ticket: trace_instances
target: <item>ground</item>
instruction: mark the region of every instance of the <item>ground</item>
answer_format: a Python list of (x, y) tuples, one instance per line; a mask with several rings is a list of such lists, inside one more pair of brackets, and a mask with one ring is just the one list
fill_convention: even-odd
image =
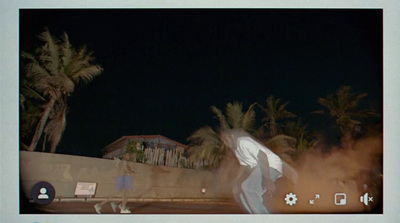
[[(132, 212), (131, 214), (245, 214), (237, 204), (229, 202), (159, 202), (128, 202), (127, 206), (129, 207)], [(55, 202), (44, 206), (36, 206), (32, 208), (32, 203), (28, 211), (25, 209), (26, 213), (38, 213), (61, 214), (96, 214), (94, 207), (95, 202)], [(103, 206), (102, 211), (103, 214), (121, 214), (119, 213), (114, 213), (109, 202)]]

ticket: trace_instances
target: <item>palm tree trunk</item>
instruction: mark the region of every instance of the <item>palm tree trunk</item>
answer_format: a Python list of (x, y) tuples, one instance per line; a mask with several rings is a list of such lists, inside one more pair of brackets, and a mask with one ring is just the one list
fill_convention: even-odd
[(47, 139), (47, 135), (45, 132), (45, 134), (42, 147), (42, 152), (45, 152), (45, 146)]
[(273, 137), (277, 135), (277, 127), (276, 123), (274, 119), (272, 119), (270, 125), (270, 137)]
[(28, 151), (34, 151), (41, 136), (43, 132), (43, 130), (48, 119), (49, 114), (53, 107), (55, 103), (55, 98), (51, 98), (49, 103), (47, 104), (44, 112), (36, 128), (35, 134), (28, 149)]

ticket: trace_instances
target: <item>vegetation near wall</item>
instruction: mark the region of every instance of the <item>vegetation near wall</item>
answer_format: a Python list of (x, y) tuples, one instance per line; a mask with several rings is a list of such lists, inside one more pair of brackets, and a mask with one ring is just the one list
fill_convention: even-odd
[(175, 149), (157, 148), (145, 148), (143, 142), (134, 140), (132, 140), (126, 145), (125, 154), (128, 155), (124, 157), (133, 162), (144, 163), (154, 165), (171, 167), (188, 168), (193, 168), (202, 165), (200, 164), (193, 163), (190, 159), (186, 157), (180, 152)]

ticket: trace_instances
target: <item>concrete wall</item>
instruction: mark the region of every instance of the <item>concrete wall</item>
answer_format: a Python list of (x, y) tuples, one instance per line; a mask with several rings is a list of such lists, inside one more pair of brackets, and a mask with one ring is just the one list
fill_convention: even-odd
[[(47, 153), (20, 151), (20, 168), (21, 186), (27, 197), (31, 198), (31, 189), (34, 184), (40, 181), (46, 181), (52, 184), (56, 191), (56, 197), (62, 197), (67, 198), (74, 197), (75, 189), (77, 182), (93, 182), (98, 183), (96, 193), (94, 197), (100, 198), (107, 197), (116, 197), (115, 184), (115, 179), (118, 174), (118, 170), (115, 165), (113, 160)], [(159, 166), (136, 163), (130, 163), (136, 173), (133, 176), (133, 189), (129, 191), (128, 197), (135, 198), (230, 198), (231, 194), (229, 189), (226, 186), (218, 187), (227, 183), (221, 181), (221, 177), (215, 172), (207, 171)], [(206, 193), (201, 193), (201, 188), (206, 188)], [(223, 192), (219, 188), (225, 188)]]

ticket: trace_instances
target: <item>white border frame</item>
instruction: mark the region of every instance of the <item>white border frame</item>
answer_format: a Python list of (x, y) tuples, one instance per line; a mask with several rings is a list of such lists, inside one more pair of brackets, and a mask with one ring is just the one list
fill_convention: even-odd
[[(399, 58), (400, 46), (399, 28), (400, 20), (400, 1), (396, 0), (385, 1), (363, 0), (356, 1), (352, 0), (321, 1), (311, 0), (306, 1), (286, 0), (250, 0), (232, 1), (194, 0), (190, 1), (178, 0), (149, 0), (145, 1), (133, 0), (73, 0), (60, 2), (52, 0), (35, 1), (27, 0), (3, 0), (0, 4), (0, 66), (0, 143), (1, 148), (0, 165), (0, 191), (0, 222), (36, 222), (40, 223), (69, 222), (107, 222), (111, 221), (126, 222), (208, 222), (243, 222), (248, 221), (255, 222), (320, 222), (331, 223), (344, 222), (398, 222), (400, 218), (399, 206), (400, 198), (399, 188), (400, 183), (398, 171), (400, 154), (400, 150), (397, 146), (400, 142), (398, 135), (400, 132), (398, 128), (400, 124), (399, 119), (400, 76), (399, 72), (400, 56)], [(19, 186), (18, 119), (18, 71), (19, 51), (18, 47), (19, 33), (19, 9), (30, 8), (289, 8), (376, 8), (383, 9), (384, 33), (384, 169), (384, 214), (375, 215), (371, 214), (343, 215), (339, 214), (329, 215), (313, 215), (307, 214), (299, 215), (159, 215), (100, 216), (96, 215), (39, 215), (19, 214)]]

